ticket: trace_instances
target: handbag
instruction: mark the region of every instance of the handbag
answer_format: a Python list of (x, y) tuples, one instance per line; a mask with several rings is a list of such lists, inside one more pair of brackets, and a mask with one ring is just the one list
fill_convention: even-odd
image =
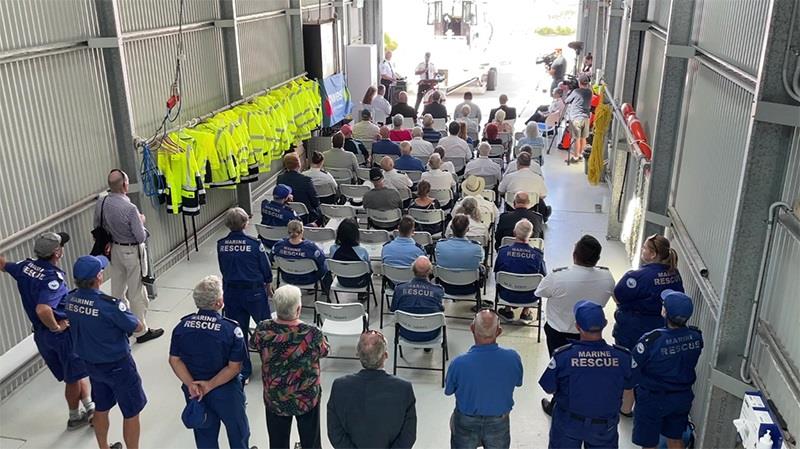
[(94, 256), (103, 255), (107, 257), (111, 254), (110, 253), (112, 238), (109, 232), (103, 227), (104, 204), (107, 197), (102, 200), (101, 207), (100, 224), (91, 231), (91, 233), (94, 238), (94, 243), (90, 254)]

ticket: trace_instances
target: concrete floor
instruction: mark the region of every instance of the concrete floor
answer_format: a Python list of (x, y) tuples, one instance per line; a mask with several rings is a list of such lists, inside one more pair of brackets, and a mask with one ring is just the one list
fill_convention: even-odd
[[(610, 268), (615, 278), (619, 278), (629, 267), (622, 244), (605, 240), (607, 215), (597, 212), (596, 205), (608, 203), (608, 188), (604, 185), (592, 187), (587, 182), (581, 165), (565, 166), (562, 151), (554, 150), (545, 159), (544, 171), (553, 213), (546, 230), (545, 257), (549, 270), (570, 264), (572, 245), (582, 234), (591, 234), (605, 244), (600, 264)], [(0, 448), (96, 448), (92, 430), (88, 428), (73, 432), (64, 431), (66, 413), (62, 397), (63, 387), (54, 381), (49, 373), (42, 372), (0, 406)], [(167, 364), (169, 336), (141, 345), (134, 345), (133, 351), (150, 402), (141, 415), (142, 429), (141, 448), (193, 448), (192, 433), (182, 426), (179, 416), (184, 404), (178, 381)], [(511, 416), (512, 448), (545, 448), (550, 422), (538, 404), (545, 395), (536, 382), (549, 361), (545, 343), (536, 343), (536, 328), (506, 325), (499, 344), (519, 350), (525, 366), (524, 386), (515, 391), (515, 406)], [(218, 273), (214, 243), (216, 237), (200, 246), (200, 253), (191, 253), (191, 260), (180, 263), (159, 279), (159, 298), (152, 303), (148, 319), (151, 327), (164, 327), (169, 334), (179, 318), (195, 310), (190, 289), (205, 275)], [(398, 374), (413, 383), (417, 399), (418, 426), (416, 448), (440, 448), (449, 446), (448, 420), (454, 405), (454, 398), (445, 396), (440, 386), (440, 373), (402, 370)], [(253, 355), (255, 368), (252, 382), (246, 387), (252, 444), (263, 448), (268, 447), (258, 359)], [(327, 448), (325, 405), (331, 383), (337, 377), (361, 369), (357, 361), (341, 360), (324, 360), (322, 364), (323, 400), (322, 424), (323, 444)], [(523, 118), (521, 99), (526, 97), (531, 109), (545, 101), (540, 90), (532, 97), (523, 85), (526, 81), (503, 75), (500, 82)], [(472, 343), (467, 320), (448, 320), (448, 330), (451, 358), (466, 351)], [(408, 350), (405, 355), (408, 363), (439, 365), (440, 353), (424, 354), (420, 351)], [(354, 342), (335, 338), (331, 342), (336, 354), (348, 355), (356, 353)], [(121, 414), (114, 408), (110, 436), (112, 442), (121, 440)], [(620, 425), (621, 447), (632, 447), (630, 440), (631, 421), (624, 418)], [(468, 303), (447, 305), (447, 315), (470, 315)], [(501, 91), (476, 98), (487, 114)], [(390, 317), (384, 329), (391, 347), (393, 332)], [(378, 328), (378, 315), (372, 313), (372, 328)], [(615, 306), (610, 304), (605, 310), (610, 320)], [(488, 297), (494, 297), (493, 280), (488, 287)], [(221, 437), (222, 447), (228, 447), (224, 433)], [(312, 313), (306, 312), (303, 318), (310, 321)], [(458, 98), (451, 98), (448, 104), (456, 105)], [(610, 324), (605, 332), (610, 339)]]

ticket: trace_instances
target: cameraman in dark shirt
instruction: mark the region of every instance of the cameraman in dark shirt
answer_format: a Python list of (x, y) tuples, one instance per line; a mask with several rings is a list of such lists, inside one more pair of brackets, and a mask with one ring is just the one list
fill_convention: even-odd
[(566, 71), (567, 63), (565, 59), (562, 54), (562, 49), (557, 47), (554, 51), (556, 57), (550, 65), (549, 72), (553, 79), (550, 89), (550, 93), (556, 88), (563, 79)]

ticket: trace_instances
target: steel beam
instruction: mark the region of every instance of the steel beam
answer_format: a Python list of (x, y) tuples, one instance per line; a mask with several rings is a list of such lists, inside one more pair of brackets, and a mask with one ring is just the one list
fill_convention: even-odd
[[(767, 230), (764, 221), (753, 217), (767, 217), (769, 205), (781, 198), (784, 177), (790, 169), (788, 163), (794, 128), (783, 124), (763, 122), (753, 115), (750, 121), (747, 148), (744, 161), (729, 250), (729, 262), (724, 276), (721, 308), (717, 328), (717, 349), (712, 360), (712, 368), (731, 377), (738, 377), (749, 326), (763, 246)], [(784, 90), (781, 78), (781, 69), (787, 44), (800, 47), (800, 33), (794, 33), (793, 42), (788, 42), (793, 2), (771, 0), (768, 14), (766, 31), (755, 91), (755, 103), (766, 101), (778, 104), (797, 105)], [(735, 447), (735, 433), (730, 431), (730, 418), (738, 416), (742, 400), (714, 385), (712, 392), (698, 447)]]
[(366, 0), (362, 9), (363, 33), (363, 42), (366, 44), (372, 44), (376, 45), (379, 60), (382, 60), (384, 52), (382, 9), (382, 4), (383, 0)]
[(298, 14), (290, 14), (289, 18), (292, 47), (292, 66), (294, 75), (305, 71), (303, 34), (302, 15), (299, 11), (302, 11), (302, 0), (290, 0), (290, 7), (292, 11), (298, 11)]
[(114, 137), (119, 159), (119, 168), (127, 173), (132, 188), (129, 196), (132, 202), (141, 208), (141, 199), (137, 187), (139, 180), (138, 154), (133, 142), (135, 131), (134, 121), (129, 99), (131, 98), (128, 78), (126, 61), (122, 39), (118, 0), (95, 0), (100, 37), (117, 39), (117, 46), (102, 48), (104, 66), (107, 78), (109, 98), (111, 109), (114, 132)]
[[(665, 216), (669, 205), (670, 189), (678, 139), (684, 91), (688, 66), (688, 61), (683, 54), (671, 54), (665, 50), (663, 69), (661, 77), (659, 101), (656, 118), (650, 138), (653, 155), (649, 190), (645, 205), (647, 212)], [(675, 46), (690, 46), (692, 38), (691, 33), (695, 4), (694, 0), (674, 0), (671, 4), (671, 9), (667, 32), (666, 47)], [(644, 235), (663, 234), (665, 230), (664, 224), (649, 221), (645, 216)]]

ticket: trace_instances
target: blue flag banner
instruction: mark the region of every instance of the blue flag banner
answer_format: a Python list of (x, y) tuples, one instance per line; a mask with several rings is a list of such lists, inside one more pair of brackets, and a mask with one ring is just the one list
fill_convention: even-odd
[(353, 107), (349, 90), (347, 87), (346, 79), (343, 74), (336, 74), (323, 79), (320, 85), (323, 110), (323, 127), (331, 127), (345, 119), (350, 114)]

